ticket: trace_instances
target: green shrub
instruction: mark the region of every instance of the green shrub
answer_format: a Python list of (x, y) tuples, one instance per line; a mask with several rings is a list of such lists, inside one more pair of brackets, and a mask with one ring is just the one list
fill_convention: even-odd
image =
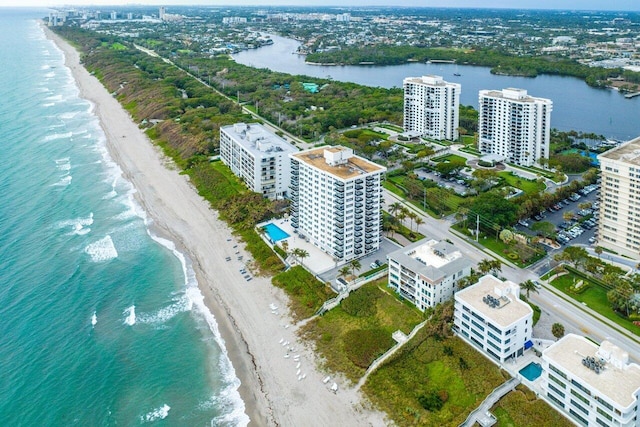
[(348, 314), (355, 317), (367, 317), (375, 315), (377, 310), (376, 300), (381, 296), (379, 292), (376, 288), (368, 287), (363, 287), (350, 294), (349, 297), (342, 301), (341, 306), (342, 310)]
[(507, 257), (512, 260), (518, 260), (519, 258), (518, 254), (514, 253), (515, 252), (511, 252), (507, 254)]
[(376, 328), (363, 330), (358, 329), (349, 331), (343, 336), (344, 347), (346, 354), (350, 361), (355, 365), (362, 368), (368, 368), (373, 361), (394, 345), (394, 341), (388, 332), (382, 329)]
[(443, 394), (448, 398), (446, 391), (438, 392), (433, 390), (422, 395), (418, 396), (417, 400), (424, 409), (428, 411), (439, 411), (447, 400), (443, 400)]
[(277, 275), (272, 278), (272, 284), (285, 290), (290, 298), (290, 307), (296, 319), (303, 319), (309, 317), (314, 314), (331, 294), (331, 292), (326, 285), (318, 280), (301, 266), (295, 266), (284, 272)]

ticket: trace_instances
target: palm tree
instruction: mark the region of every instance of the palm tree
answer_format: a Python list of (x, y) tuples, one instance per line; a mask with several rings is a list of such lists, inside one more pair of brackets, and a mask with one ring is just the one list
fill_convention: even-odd
[(345, 278), (349, 275), (350, 271), (350, 266), (346, 265), (339, 269), (338, 274), (339, 277), (343, 277)]
[(497, 274), (501, 272), (502, 262), (499, 260), (495, 259), (490, 261), (491, 265), (491, 272), (492, 274), (497, 276)]
[(491, 271), (492, 267), (492, 261), (489, 259), (483, 259), (478, 263), (477, 267), (479, 272), (483, 275), (485, 275)]
[(401, 203), (397, 202), (393, 202), (389, 207), (390, 214), (391, 213), (394, 217), (399, 212), (402, 207)]
[(521, 289), (525, 291), (526, 292), (527, 300), (529, 297), (531, 292), (539, 293), (539, 288), (540, 286), (535, 282), (531, 280), (527, 280), (519, 284)]
[(418, 229), (421, 224), (424, 224), (424, 220), (419, 216), (416, 216), (415, 220), (416, 226), (416, 232), (420, 231)]
[(300, 262), (303, 267), (304, 267), (304, 263), (303, 262), (304, 258), (309, 257), (309, 252), (303, 249), (299, 249), (298, 256), (300, 258)]
[(560, 323), (555, 323), (553, 324), (551, 329), (552, 333), (556, 339), (558, 339), (565, 335), (565, 330), (564, 326)]
[(288, 249), (289, 249), (288, 245), (288, 241), (287, 240), (283, 240), (281, 244), (281, 246), (284, 252), (288, 254)]
[(356, 259), (355, 259), (351, 261), (349, 265), (353, 276), (354, 274), (355, 276), (355, 271), (360, 269), (361, 267), (361, 263)]
[(413, 232), (413, 224), (416, 219), (418, 216), (417, 214), (412, 211), (409, 211), (408, 214), (409, 219), (411, 220), (410, 225), (410, 231)]
[(601, 256), (601, 255), (603, 252), (603, 248), (601, 246), (597, 246), (594, 250), (594, 251), (598, 256), (599, 260)]

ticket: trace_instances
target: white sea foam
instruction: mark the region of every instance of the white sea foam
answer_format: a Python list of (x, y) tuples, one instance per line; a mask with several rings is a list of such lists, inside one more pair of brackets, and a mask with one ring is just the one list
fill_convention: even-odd
[(91, 230), (88, 226), (92, 225), (94, 221), (93, 216), (93, 211), (86, 217), (80, 217), (68, 220), (62, 221), (57, 224), (58, 228), (62, 229), (66, 228), (70, 228), (71, 230), (69, 234), (82, 235), (89, 233)]
[(84, 251), (90, 256), (93, 262), (102, 262), (110, 260), (116, 258), (118, 255), (117, 251), (113, 243), (111, 236), (108, 235), (103, 238), (90, 244), (86, 247)]
[(58, 95), (53, 95), (46, 98), (45, 99), (45, 100), (50, 101), (61, 101), (63, 100), (63, 96), (60, 94), (56, 94)]
[(70, 175), (64, 175), (66, 176), (62, 176), (58, 182), (54, 184), (52, 184), (52, 186), (61, 187), (65, 187), (70, 185), (72, 180), (72, 176)]
[(219, 371), (222, 375), (224, 382), (228, 385), (214, 399), (223, 410), (223, 414), (211, 421), (215, 424), (226, 424), (238, 426), (247, 426), (250, 420), (245, 411), (245, 404), (238, 391), (240, 381), (229, 358), (225, 343), (220, 333), (216, 319), (204, 303), (204, 297), (199, 289), (196, 277), (190, 260), (178, 250), (173, 242), (155, 235), (147, 230), (151, 238), (171, 251), (181, 262), (185, 280), (186, 294), (198, 313), (202, 315), (212, 333), (213, 337), (221, 352), (218, 362)]
[(49, 65), (45, 65), (47, 64), (43, 65), (39, 68), (42, 70), (46, 70), (51, 68), (51, 66)]
[(95, 311), (94, 312), (91, 317), (91, 322), (92, 326), (95, 326), (97, 323), (97, 315)]
[(69, 120), (74, 118), (78, 113), (79, 112), (68, 112), (60, 114), (59, 113), (58, 117), (63, 120)]
[(45, 107), (51, 107), (55, 105), (55, 103), (46, 103), (41, 106)]
[(48, 135), (44, 138), (44, 142), (49, 142), (55, 140), (62, 139), (71, 138), (73, 134), (72, 132), (68, 132), (64, 133), (57, 133), (49, 135)]
[(55, 72), (52, 71), (52, 72), (47, 73), (43, 76), (47, 79), (50, 79), (54, 77), (55, 76)]
[(188, 298), (186, 294), (176, 295), (171, 304), (156, 311), (151, 313), (139, 313), (135, 316), (138, 323), (156, 325), (161, 325), (177, 315), (186, 312), (190, 311), (193, 305), (192, 301)]
[(143, 423), (150, 422), (166, 418), (168, 415), (170, 408), (166, 403), (162, 407), (155, 409), (140, 417), (140, 419)]
[(122, 313), (126, 315), (124, 322), (127, 325), (131, 326), (135, 325), (136, 321), (135, 305), (133, 305), (129, 307)]

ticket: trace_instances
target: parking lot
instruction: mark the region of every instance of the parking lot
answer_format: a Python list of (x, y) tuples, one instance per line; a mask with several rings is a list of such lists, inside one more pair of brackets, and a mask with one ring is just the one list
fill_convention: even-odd
[[(591, 186), (584, 189), (583, 194), (576, 194), (580, 198), (566, 199), (554, 208), (548, 209), (541, 213), (542, 217), (535, 218), (531, 218), (517, 225), (515, 229), (530, 235), (537, 234), (529, 228), (536, 222), (543, 221), (547, 221), (555, 225), (558, 232), (558, 243), (565, 245), (573, 245), (577, 244), (590, 245), (596, 241), (598, 210), (598, 202), (599, 186)], [(574, 213), (574, 219), (567, 222), (563, 217), (564, 214), (570, 211)], [(578, 207), (582, 203), (591, 203), (593, 208), (582, 210)], [(592, 220), (586, 221), (581, 225), (579, 225), (579, 220), (589, 215), (592, 215)]]
[(417, 169), (414, 171), (420, 180), (424, 180), (427, 179), (433, 181), (441, 187), (447, 189), (452, 189), (456, 193), (462, 196), (466, 195), (470, 191), (465, 181), (458, 177), (453, 177), (448, 179), (441, 177), (439, 173), (434, 171), (431, 171), (427, 169)]

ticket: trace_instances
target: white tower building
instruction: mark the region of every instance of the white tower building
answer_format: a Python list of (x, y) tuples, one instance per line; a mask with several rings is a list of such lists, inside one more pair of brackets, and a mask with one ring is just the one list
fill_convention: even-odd
[(291, 224), (301, 237), (310, 239), (313, 244), (339, 261), (347, 261), (365, 256), (379, 249), (382, 231), (381, 222), (381, 180), (386, 168), (355, 155), (351, 149), (339, 146), (326, 146), (291, 154)]
[(441, 76), (429, 75), (425, 76), (405, 78), (403, 82), (404, 94), (404, 131), (415, 131), (425, 136), (438, 140), (454, 140), (458, 139), (459, 112), (461, 85), (444, 81)]
[(552, 107), (552, 101), (548, 99), (532, 97), (528, 95), (526, 90), (509, 88), (501, 91), (491, 90), (480, 90), (479, 95), (479, 148), (482, 153), (502, 156), (510, 162), (519, 165), (528, 166), (535, 165), (541, 158), (549, 158), (550, 122)]

